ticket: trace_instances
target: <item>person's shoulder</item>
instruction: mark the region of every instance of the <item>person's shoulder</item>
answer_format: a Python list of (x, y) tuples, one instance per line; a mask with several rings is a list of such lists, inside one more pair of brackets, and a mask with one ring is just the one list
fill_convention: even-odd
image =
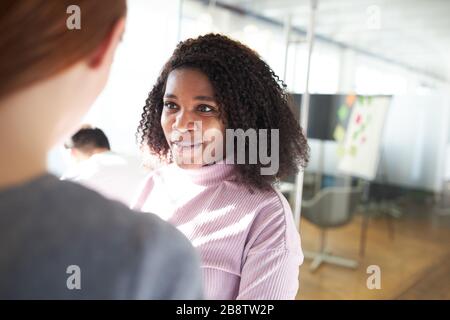
[(139, 213), (130, 209), (121, 202), (108, 199), (99, 193), (72, 181), (61, 181), (50, 175), (40, 181), (39, 185), (35, 185), (27, 191), (29, 201), (27, 202), (28, 211), (36, 213), (41, 217), (40, 224), (46, 225), (58, 223), (58, 229), (68, 230), (76, 237), (94, 240), (100, 238), (103, 242), (120, 237), (127, 241), (135, 241), (151, 240), (155, 242), (163, 241), (172, 236), (179, 239), (179, 232), (173, 227), (155, 215)]
[[(48, 175), (20, 189), (10, 192), (10, 201), (12, 225), (21, 225), (20, 234), (16, 231), (15, 238), (22, 238), (21, 244), (32, 246), (35, 252), (41, 252), (41, 256), (54, 256), (59, 258), (55, 261), (40, 259), (34, 261), (36, 270), (42, 274), (51, 274), (52, 270), (59, 270), (76, 261), (84, 271), (84, 291), (80, 294), (84, 297), (143, 298), (163, 299), (179, 297), (193, 297), (199, 290), (190, 294), (186, 294), (189, 285), (195, 285), (198, 277), (185, 275), (182, 267), (194, 274), (198, 266), (195, 251), (186, 237), (173, 226), (151, 213), (139, 213), (131, 210), (122, 203), (110, 200), (95, 192), (76, 183), (68, 181), (59, 181), (56, 177)], [(48, 289), (47, 293), (55, 292), (59, 295), (62, 291), (58, 282), (52, 282), (54, 289)], [(184, 281), (185, 285), (179, 289), (175, 288), (171, 278), (177, 282)], [(25, 254), (20, 262), (25, 265), (30, 265)], [(39, 246), (34, 244), (39, 234)], [(18, 194), (27, 199), (18, 199)], [(118, 285), (126, 289), (117, 290)], [(166, 273), (170, 275), (160, 276)]]
[(271, 187), (269, 190), (265, 191), (266, 206), (270, 206), (274, 208), (275, 210), (276, 211), (285, 216), (292, 216), (292, 210), (290, 205), (288, 201), (284, 195), (278, 190), (274, 187)]
[(287, 200), (275, 187), (271, 186), (263, 189), (251, 188), (243, 184), (239, 184), (240, 193), (244, 196), (248, 198), (253, 198), (257, 200), (257, 211), (266, 211), (275, 215), (281, 215), (292, 214), (291, 209), (289, 204)]
[(264, 216), (266, 220), (269, 219), (273, 221), (279, 221), (285, 224), (285, 221), (292, 215), (292, 211), (289, 204), (284, 196), (274, 188), (270, 186), (270, 188), (262, 190), (257, 190), (257, 196), (260, 200), (258, 203), (257, 211), (259, 216)]
[(129, 245), (143, 261), (147, 260), (158, 261), (160, 266), (168, 262), (175, 263), (177, 261), (195, 264), (196, 253), (189, 241), (177, 228), (154, 214), (134, 211), (118, 201), (108, 199), (97, 193), (70, 181), (61, 181), (61, 191), (65, 192), (66, 204), (71, 206), (75, 212), (65, 218), (72, 227), (83, 231), (84, 237), (97, 239), (102, 238), (100, 243), (106, 243), (110, 238), (113, 243), (118, 243), (117, 238), (121, 238), (120, 242), (125, 246)]
[(130, 209), (124, 204), (118, 201), (111, 200), (96, 192), (76, 183), (68, 181), (61, 181), (57, 188), (61, 204), (66, 208), (66, 212), (73, 211), (74, 213), (70, 219), (73, 220), (79, 220), (79, 223), (84, 223), (88, 225), (97, 225), (102, 228), (107, 225), (111, 228), (136, 229), (142, 229), (142, 236), (161, 237), (167, 237), (167, 233), (176, 237), (180, 233), (172, 226), (153, 214), (137, 212)]
[(240, 200), (239, 203), (243, 206), (247, 206), (251, 204), (253, 210), (257, 212), (263, 212), (274, 217), (283, 217), (292, 214), (290, 206), (286, 198), (277, 190), (272, 186), (263, 189), (254, 187), (235, 179), (221, 182), (223, 188), (221, 194), (225, 195), (229, 193), (230, 197), (238, 195)]
[(267, 189), (258, 191), (258, 196), (261, 200), (258, 205), (256, 216), (253, 222), (253, 228), (258, 235), (260, 240), (266, 238), (267, 241), (272, 243), (271, 248), (278, 248), (290, 251), (298, 251), (300, 241), (298, 232), (294, 222), (292, 210), (288, 201), (278, 190), (273, 187)]

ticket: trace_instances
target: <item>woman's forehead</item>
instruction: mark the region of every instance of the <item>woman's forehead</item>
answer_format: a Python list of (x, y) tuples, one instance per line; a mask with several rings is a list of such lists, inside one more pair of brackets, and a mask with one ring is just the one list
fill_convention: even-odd
[(176, 96), (181, 95), (187, 96), (186, 95), (194, 97), (199, 96), (214, 97), (214, 90), (212, 85), (208, 78), (205, 74), (198, 70), (190, 68), (184, 68), (182, 69), (176, 69), (170, 72), (168, 76), (165, 88), (165, 95), (171, 94)]

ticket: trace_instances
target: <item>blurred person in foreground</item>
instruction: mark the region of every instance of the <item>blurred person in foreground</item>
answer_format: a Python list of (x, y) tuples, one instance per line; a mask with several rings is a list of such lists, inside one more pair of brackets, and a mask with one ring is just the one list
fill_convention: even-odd
[[(126, 10), (126, 0), (90, 1), (2, 0), (0, 4), (0, 138), (0, 263), (0, 299), (196, 299), (202, 296), (198, 259), (188, 240), (173, 227), (153, 215), (137, 214), (118, 202), (114, 202), (75, 183), (60, 180), (46, 171), (46, 154), (50, 148), (75, 131), (84, 115), (105, 86), (114, 54), (124, 31)], [(77, 5), (82, 15), (80, 29), (68, 29), (69, 9)]]

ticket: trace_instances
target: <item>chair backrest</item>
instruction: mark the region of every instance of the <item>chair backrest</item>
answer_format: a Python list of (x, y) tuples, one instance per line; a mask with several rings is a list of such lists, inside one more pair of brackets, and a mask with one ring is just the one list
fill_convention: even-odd
[(313, 223), (321, 227), (336, 227), (345, 224), (350, 221), (356, 208), (360, 201), (363, 192), (362, 188), (340, 187), (328, 187), (330, 188), (325, 188), (318, 192), (312, 200), (304, 201), (302, 205), (302, 210), (301, 215)]

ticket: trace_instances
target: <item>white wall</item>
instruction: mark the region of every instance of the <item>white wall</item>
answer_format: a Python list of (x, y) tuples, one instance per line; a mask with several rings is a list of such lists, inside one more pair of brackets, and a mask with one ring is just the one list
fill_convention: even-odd
[(442, 188), (445, 171), (448, 129), (450, 120), (450, 96), (443, 94), (433, 94), (435, 95), (398, 96), (394, 97), (385, 125), (382, 156), (379, 173), (385, 174), (388, 182), (405, 186), (439, 192)]

